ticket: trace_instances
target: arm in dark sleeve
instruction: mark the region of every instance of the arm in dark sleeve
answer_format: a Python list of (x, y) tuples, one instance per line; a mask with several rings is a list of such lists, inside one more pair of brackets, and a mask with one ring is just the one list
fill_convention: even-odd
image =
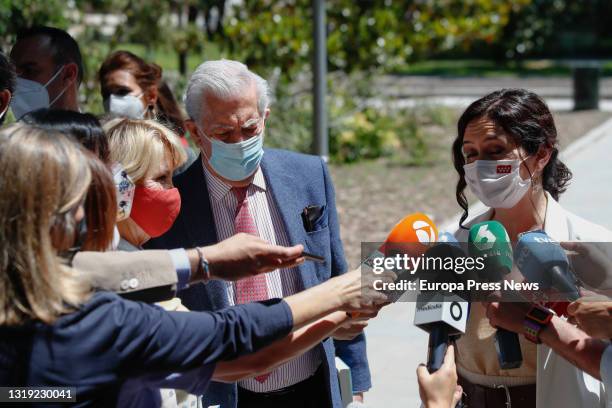
[[(354, 392), (360, 392), (367, 391), (371, 386), (371, 379), (366, 348), (366, 339), (363, 333), (351, 340), (334, 340), (337, 355), (350, 367)], [(326, 164), (322, 160), (328, 213), (328, 223), (330, 234), (332, 264), (331, 276), (335, 276), (345, 273), (348, 268), (345, 258), (344, 252), (340, 235), (340, 229), (335, 200), (335, 190)]]
[(266, 301), (235, 306), (216, 312), (167, 312), (157, 307), (140, 303), (124, 301), (120, 302), (121, 307), (115, 308), (113, 318), (120, 328), (115, 345), (123, 360), (132, 367), (147, 370), (182, 370), (233, 358), (256, 351), (285, 336), (292, 330), (293, 320), (290, 307), (279, 298)]

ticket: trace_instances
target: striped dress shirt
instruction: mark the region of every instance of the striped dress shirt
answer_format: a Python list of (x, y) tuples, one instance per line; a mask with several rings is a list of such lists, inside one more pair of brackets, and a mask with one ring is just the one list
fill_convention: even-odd
[[(247, 196), (249, 211), (253, 218), (260, 238), (272, 244), (290, 246), (285, 227), (275, 202), (266, 184), (262, 169), (258, 168), (253, 180), (247, 190)], [(321, 349), (316, 347), (273, 370), (265, 382), (260, 383), (254, 379), (243, 380), (238, 383), (241, 387), (254, 392), (269, 392), (281, 389), (301, 382), (314, 374), (322, 361)], [(215, 223), (218, 237), (219, 242), (234, 235), (234, 219), (238, 203), (235, 195), (231, 191), (231, 187), (212, 175), (205, 165), (203, 165)], [(297, 267), (289, 269), (279, 269), (266, 274), (266, 280), (269, 298), (282, 298), (304, 290)], [(235, 284), (227, 281), (227, 294), (230, 305), (234, 305), (236, 300), (235, 293)]]

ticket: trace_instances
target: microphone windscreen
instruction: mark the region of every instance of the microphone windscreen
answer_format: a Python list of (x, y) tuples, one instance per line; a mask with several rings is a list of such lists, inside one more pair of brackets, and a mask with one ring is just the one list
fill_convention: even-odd
[(540, 283), (540, 289), (547, 289), (551, 286), (552, 282), (551, 276), (548, 272), (554, 267), (559, 267), (566, 272), (569, 267), (567, 255), (559, 243), (551, 239), (548, 235), (541, 231), (534, 231), (522, 234), (517, 244), (514, 256), (514, 261), (520, 271), (528, 281)]
[[(442, 265), (450, 259), (466, 258), (467, 256), (464, 250), (454, 236), (448, 232), (444, 232), (438, 236), (438, 241), (434, 244), (425, 252), (424, 257), (427, 264), (427, 270), (417, 272), (419, 278), (441, 283), (463, 283), (464, 287), (467, 288), (467, 281), (471, 279), (476, 281), (477, 277), (475, 271), (465, 269), (458, 273), (456, 270), (448, 270)], [(459, 295), (462, 298), (469, 301), (470, 297), (468, 290), (455, 290), (455, 294)]]
[(496, 221), (485, 221), (474, 225), (470, 228), (468, 242), (469, 252), (472, 257), (479, 257), (483, 258), (485, 267), (480, 274), (481, 278), (487, 281), (499, 281), (512, 270), (513, 254), (509, 237), (505, 229), (502, 224)]

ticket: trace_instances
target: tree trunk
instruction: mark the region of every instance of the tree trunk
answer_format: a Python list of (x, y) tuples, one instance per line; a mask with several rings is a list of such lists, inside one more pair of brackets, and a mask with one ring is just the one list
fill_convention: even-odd
[(187, 67), (187, 60), (188, 56), (187, 52), (180, 52), (178, 53), (179, 65), (179, 72), (182, 76), (186, 76), (188, 68)]
[[(181, 76), (187, 76), (187, 61), (188, 55), (186, 51), (179, 51), (177, 54), (178, 58), (179, 72)], [(181, 30), (185, 27), (184, 20), (184, 5), (177, 5), (177, 10), (176, 10), (178, 17), (178, 29)], [(190, 10), (187, 11), (190, 12)]]

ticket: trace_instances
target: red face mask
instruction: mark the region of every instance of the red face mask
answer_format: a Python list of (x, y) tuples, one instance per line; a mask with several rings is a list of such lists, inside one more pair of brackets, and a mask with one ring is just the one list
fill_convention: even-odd
[(130, 216), (143, 231), (148, 235), (153, 238), (159, 237), (169, 230), (178, 216), (181, 206), (181, 198), (177, 188), (168, 189), (164, 190), (160, 189), (152, 189), (141, 186), (136, 186)]

